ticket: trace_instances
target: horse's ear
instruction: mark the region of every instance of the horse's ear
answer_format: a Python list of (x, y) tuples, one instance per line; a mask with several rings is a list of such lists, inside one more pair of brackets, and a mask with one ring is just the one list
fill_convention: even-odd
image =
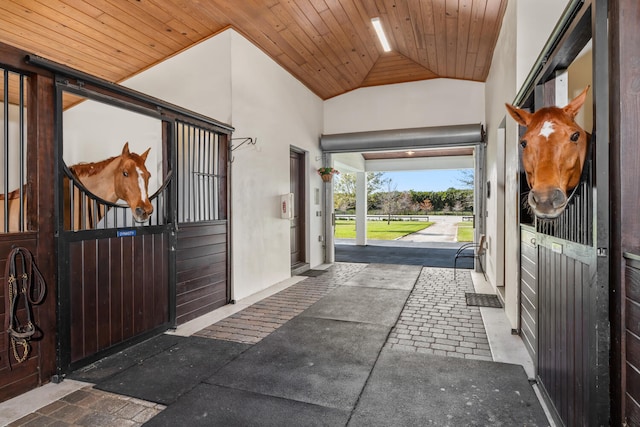
[(532, 114), (522, 109), (520, 109), (514, 106), (509, 104), (505, 104), (507, 110), (516, 122), (523, 126), (527, 127), (530, 122)]
[(139, 156), (144, 160), (142, 161), (146, 161), (148, 155), (151, 149), (151, 147), (149, 148), (142, 154)]
[(564, 112), (572, 118), (574, 118), (582, 107), (586, 99), (587, 93), (591, 85), (587, 85), (587, 87), (576, 97), (566, 106), (563, 109)]
[(124, 156), (129, 156), (130, 154), (128, 143), (128, 140), (124, 145), (123, 147), (122, 154)]

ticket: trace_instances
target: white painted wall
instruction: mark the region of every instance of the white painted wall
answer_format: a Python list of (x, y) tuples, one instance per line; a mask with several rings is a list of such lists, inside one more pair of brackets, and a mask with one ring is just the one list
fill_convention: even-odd
[(366, 170), (366, 162), (362, 154), (358, 153), (346, 153), (342, 154), (336, 154), (332, 155), (333, 163), (335, 168), (342, 172), (353, 172), (362, 171)]
[[(504, 284), (505, 310), (513, 328), (517, 327), (518, 309), (517, 305), (519, 254), (519, 235), (518, 214), (519, 210), (518, 189), (518, 136), (516, 123), (507, 115), (504, 104), (512, 102), (565, 8), (568, 2), (564, 0), (520, 0), (508, 3), (486, 85), (487, 170), (488, 180), (492, 182), (492, 196), (487, 201), (487, 234), (488, 238), (487, 265), (487, 276), (494, 287)], [(504, 130), (500, 129), (501, 123), (505, 124)], [(502, 276), (504, 270), (504, 281), (500, 280)]]
[(314, 191), (324, 185), (316, 171), (321, 165), (319, 139), (322, 132), (322, 101), (272, 60), (241, 36), (231, 31), (232, 123), (236, 130), (234, 136), (258, 138), (256, 146), (244, 146), (234, 152), (232, 216), (233, 232), (233, 267), (236, 299), (244, 297), (290, 277), (290, 222), (280, 218), (280, 195), (290, 192), (289, 167), (289, 154), (291, 146), (307, 151), (308, 172), (307, 193), (308, 255), (308, 261), (312, 267), (323, 262), (322, 242), (317, 241), (322, 234), (323, 218), (314, 215), (323, 205), (315, 205)]
[(331, 134), (352, 132), (468, 124), (484, 123), (485, 94), (484, 83), (446, 79), (433, 79), (423, 81), (372, 87), (361, 88), (327, 100), (324, 104), (324, 134)]
[(231, 105), (232, 101), (231, 90), (231, 39), (232, 31), (225, 31), (180, 53), (144, 71), (123, 83), (123, 85), (174, 104), (199, 113), (225, 123), (231, 123), (232, 119)]
[(323, 262), (322, 243), (317, 240), (322, 233), (322, 217), (315, 217), (315, 211), (321, 209), (312, 196), (316, 188), (321, 188), (321, 180), (315, 171), (320, 165), (319, 138), (322, 126), (322, 101), (261, 51), (233, 30), (228, 30), (144, 72), (127, 82), (131, 87), (235, 126), (234, 138), (251, 137), (258, 141), (255, 145), (245, 144), (233, 152), (232, 179), (232, 276), (233, 298), (241, 299), (290, 277), (290, 225), (288, 220), (281, 219), (279, 209), (280, 195), (290, 191), (289, 168), (289, 151), (291, 146), (307, 151), (307, 260), (312, 267)]
[(129, 111), (92, 100), (86, 100), (63, 112), (63, 156), (65, 163), (69, 166), (83, 162), (94, 162), (103, 160), (120, 154), (125, 143), (129, 142), (129, 151), (141, 154), (151, 147), (145, 164), (151, 175), (149, 186), (149, 193), (153, 194), (162, 184), (162, 125), (159, 119)]

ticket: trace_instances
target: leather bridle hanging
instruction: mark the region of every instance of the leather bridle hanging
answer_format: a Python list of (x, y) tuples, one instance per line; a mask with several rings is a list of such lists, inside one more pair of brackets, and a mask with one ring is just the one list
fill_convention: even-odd
[[(13, 356), (18, 363), (24, 362), (28, 357), (31, 348), (29, 343), (38, 329), (33, 321), (32, 306), (42, 303), (46, 294), (46, 285), (42, 276), (34, 262), (31, 254), (27, 248), (17, 247), (11, 251), (7, 257), (4, 277), (8, 287), (8, 292), (5, 301), (5, 329), (8, 334), (13, 352)], [(26, 321), (20, 321), (18, 314), (18, 308), (20, 297), (23, 301)], [(22, 355), (18, 350), (18, 346), (22, 346)]]

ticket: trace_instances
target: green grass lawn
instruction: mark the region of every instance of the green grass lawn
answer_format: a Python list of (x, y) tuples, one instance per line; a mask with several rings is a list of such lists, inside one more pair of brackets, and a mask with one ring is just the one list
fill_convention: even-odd
[[(391, 221), (389, 225), (386, 221), (367, 221), (367, 238), (378, 240), (392, 240), (418, 231), (428, 227), (434, 222), (420, 221)], [(341, 238), (354, 239), (356, 236), (355, 220), (336, 220), (335, 235), (336, 238)]]
[(458, 226), (457, 233), (457, 242), (473, 242), (474, 236), (474, 232), (473, 223), (470, 221), (466, 222), (461, 222), (456, 225)]

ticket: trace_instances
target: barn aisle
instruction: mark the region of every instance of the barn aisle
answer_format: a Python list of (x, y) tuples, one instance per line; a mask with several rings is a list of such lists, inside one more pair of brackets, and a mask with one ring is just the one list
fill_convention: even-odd
[[(298, 296), (307, 308), (298, 307), (286, 315), (288, 306), (278, 294), (237, 313), (227, 320), (228, 333), (224, 336), (221, 328), (205, 328), (218, 334), (218, 338), (206, 338), (206, 331), (192, 337), (158, 336), (128, 351), (112, 356), (76, 373), (73, 377), (96, 384), (93, 388), (162, 406), (160, 411), (143, 425), (149, 426), (190, 425), (260, 426), (309, 425), (345, 426), (468, 425), (550, 425), (521, 366), (491, 361), (491, 353), (478, 308), (464, 304), (464, 292), (474, 290), (468, 270), (459, 273), (455, 283), (452, 270), (398, 265), (337, 263), (326, 270), (303, 280), (283, 291), (289, 297)], [(255, 338), (250, 344), (240, 330), (259, 330), (261, 321), (272, 332)], [(110, 412), (105, 405), (103, 426), (118, 419), (118, 410)], [(46, 415), (36, 413), (50, 421), (55, 420), (55, 413)], [(274, 328), (273, 318), (285, 318)], [(84, 425), (80, 417), (73, 424)]]

